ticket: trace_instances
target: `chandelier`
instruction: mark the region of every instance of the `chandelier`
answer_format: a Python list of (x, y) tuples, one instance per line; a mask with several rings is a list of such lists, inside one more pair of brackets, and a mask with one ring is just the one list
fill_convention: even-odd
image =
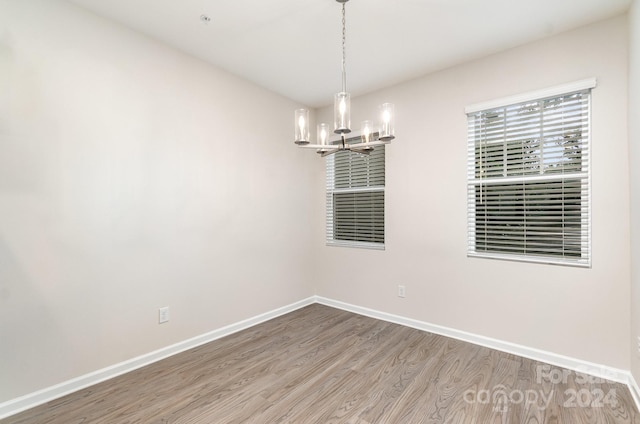
[(318, 124), (316, 144), (310, 144), (309, 117), (309, 109), (296, 109), (294, 116), (295, 138), (294, 142), (301, 147), (316, 149), (322, 157), (333, 154), (339, 151), (351, 151), (363, 154), (368, 154), (377, 146), (387, 144), (395, 138), (394, 131), (394, 105), (390, 103), (385, 103), (380, 106), (380, 121), (378, 125), (368, 120), (362, 122), (359, 142), (347, 144), (346, 135), (351, 132), (350, 95), (347, 91), (346, 82), (346, 20), (345, 5), (348, 0), (335, 0), (342, 5), (342, 84), (341, 91), (334, 96), (334, 133), (340, 135), (340, 140), (334, 144), (330, 139), (329, 125), (325, 123)]

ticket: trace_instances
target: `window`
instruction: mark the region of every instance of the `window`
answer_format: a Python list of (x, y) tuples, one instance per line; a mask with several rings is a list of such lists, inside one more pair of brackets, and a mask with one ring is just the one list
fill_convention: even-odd
[(551, 89), (542, 93), (548, 95), (499, 106), (491, 104), (468, 108), (468, 256), (475, 256), (581, 266), (590, 266), (589, 138), (590, 122), (590, 91), (595, 85), (595, 79), (576, 83), (570, 86), (573, 90), (556, 93), (569, 86)]
[[(384, 146), (377, 146), (368, 156), (348, 151), (341, 151), (326, 158), (326, 236), (328, 245), (384, 249), (385, 234), (384, 225), (385, 171), (385, 151)], [(360, 136), (346, 139), (347, 143), (360, 143)]]

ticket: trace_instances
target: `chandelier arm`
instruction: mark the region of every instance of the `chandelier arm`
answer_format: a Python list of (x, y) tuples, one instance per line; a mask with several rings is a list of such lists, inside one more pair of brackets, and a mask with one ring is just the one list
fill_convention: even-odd
[(322, 156), (320, 157), (325, 157), (336, 153), (342, 150), (344, 150), (340, 148), (336, 148), (338, 149), (334, 149), (321, 151), (317, 152)]
[(323, 144), (311, 144), (311, 143), (297, 146), (300, 148), (307, 149), (323, 150), (332, 149), (342, 150), (365, 149), (369, 149), (374, 147), (383, 146), (391, 143), (387, 142), (389, 141), (376, 140), (368, 142), (354, 143), (347, 144), (343, 147), (342, 143), (340, 142), (336, 144), (329, 145)]
[(326, 150), (329, 148), (333, 149), (338, 147), (329, 146), (325, 144), (308, 144), (306, 145), (302, 145), (298, 146), (301, 148), (308, 149), (322, 150)]
[(358, 148), (350, 148), (348, 149), (349, 151), (364, 155), (370, 155), (371, 151), (373, 151), (373, 148), (371, 147), (362, 149)]
[(351, 144), (348, 146), (354, 149), (365, 149), (373, 147), (382, 146), (389, 143), (384, 142), (379, 140), (375, 140), (375, 141), (356, 143)]

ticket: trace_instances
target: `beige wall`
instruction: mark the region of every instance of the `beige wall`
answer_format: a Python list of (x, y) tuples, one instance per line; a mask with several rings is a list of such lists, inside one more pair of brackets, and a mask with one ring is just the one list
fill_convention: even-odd
[[(298, 105), (66, 3), (52, 0), (0, 0), (0, 402), (125, 360), (290, 303), (314, 294), (561, 354), (625, 369), (629, 368), (629, 340), (631, 315), (629, 301), (629, 164), (627, 160), (627, 19), (620, 17), (421, 78), (353, 100), (354, 123), (372, 116), (383, 99), (397, 103), (398, 138), (387, 151), (387, 248), (384, 252), (324, 246), (323, 162), (312, 152), (294, 148), (290, 142), (292, 110)], [(581, 269), (466, 258), (466, 105), (589, 77), (599, 78), (593, 97), (593, 269)], [(638, 73), (638, 6), (631, 17), (632, 75)], [(171, 322), (157, 325), (157, 308), (171, 306)], [(396, 298), (397, 284), (407, 286), (407, 298)], [(630, 118), (632, 140), (640, 133)], [(640, 367), (636, 357), (631, 361), (638, 378)], [(638, 323), (638, 302), (634, 302), (634, 323)], [(637, 94), (638, 80), (631, 77), (631, 88)], [(634, 268), (634, 290), (640, 287)]]
[(638, 166), (640, 162), (640, 3), (636, 0), (632, 5), (629, 15), (629, 36), (630, 44), (629, 49), (630, 53), (629, 68), (629, 139), (630, 153), (629, 160), (631, 176), (631, 298), (631, 341), (630, 346), (631, 356), (631, 370), (636, 381), (640, 383), (640, 358), (638, 340), (640, 336), (640, 222), (638, 218), (640, 214), (640, 170)]
[[(63, 2), (48, 0), (0, 0), (0, 398), (1, 402), (119, 362), (297, 301), (314, 294), (308, 275), (313, 263), (306, 247), (314, 243), (307, 221), (323, 219), (312, 203), (322, 193), (309, 190), (322, 166), (315, 155), (293, 148), (291, 125), (293, 111), (298, 105), (140, 35)], [(170, 306), (171, 322), (158, 326), (157, 315), (160, 306)]]
[[(333, 299), (618, 368), (628, 369), (630, 318), (629, 295), (629, 167), (627, 154), (627, 18), (622, 16), (437, 73), (356, 99), (351, 103), (354, 127), (367, 116), (374, 118), (376, 105), (385, 101), (395, 102), (397, 115), (397, 138), (387, 150), (386, 252), (325, 247), (317, 253), (319, 262), (330, 265), (323, 268), (317, 293)], [(583, 79), (596, 76), (599, 84), (593, 93), (592, 189), (593, 267), (588, 269), (466, 258), (466, 117), (463, 110), (467, 105)], [(330, 108), (319, 110), (318, 120), (331, 120)], [(406, 299), (396, 297), (398, 284), (406, 285)]]

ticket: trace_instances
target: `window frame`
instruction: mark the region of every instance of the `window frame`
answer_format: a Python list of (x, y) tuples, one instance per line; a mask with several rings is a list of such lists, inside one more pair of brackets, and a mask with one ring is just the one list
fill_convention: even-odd
[[(336, 188), (337, 183), (335, 175), (335, 161), (338, 155), (350, 154), (351, 155), (360, 155), (360, 154), (348, 151), (341, 151), (325, 157), (325, 182), (326, 204), (325, 227), (326, 245), (336, 247), (346, 247), (379, 250), (385, 250), (386, 236), (386, 146), (375, 146), (373, 154), (377, 150), (382, 150), (382, 166), (383, 174), (382, 176), (383, 184), (379, 185), (345, 188)], [(382, 242), (372, 242), (368, 241), (336, 239), (336, 223), (336, 216), (334, 200), (334, 195), (342, 193), (364, 193), (367, 192), (375, 192), (382, 193)], [(345, 135), (345, 139), (347, 143), (360, 143), (361, 131), (355, 131)], [(343, 139), (339, 136), (333, 136), (330, 140), (330, 144), (341, 144)], [(372, 140), (377, 140), (378, 132), (372, 134)], [(367, 175), (367, 179), (371, 178)]]
[[(591, 233), (591, 174), (592, 170), (591, 161), (592, 121), (591, 112), (592, 90), (596, 85), (596, 78), (591, 78), (536, 91), (468, 106), (465, 110), (468, 122), (467, 151), (467, 210), (468, 236), (467, 256), (485, 258), (591, 268), (592, 256)], [(578, 177), (581, 185), (586, 185), (585, 189), (580, 188), (580, 226), (579, 230), (580, 256), (569, 257), (570, 250), (564, 246), (561, 254), (529, 254), (524, 247), (522, 253), (511, 252), (495, 247), (491, 250), (476, 250), (477, 219), (480, 215), (476, 214), (478, 205), (477, 192), (478, 186), (482, 192), (483, 178), (477, 178), (476, 174), (478, 167), (476, 154), (478, 148), (483, 148), (476, 143), (479, 139), (472, 129), (472, 119), (479, 114), (490, 112), (496, 109), (512, 107), (529, 102), (541, 102), (587, 91), (585, 127), (587, 135), (581, 134), (580, 144), (581, 154), (586, 154), (581, 170), (573, 175), (569, 172), (557, 174), (545, 173), (514, 176), (507, 174), (501, 177), (486, 178), (494, 187), (501, 186), (506, 187), (510, 184), (520, 184), (522, 188), (522, 199), (523, 205), (530, 201), (525, 193), (537, 184), (543, 183), (556, 184), (574, 183)], [(525, 227), (522, 243), (525, 242), (528, 227)], [(563, 229), (562, 234), (563, 244), (568, 236)], [(545, 196), (550, 196), (552, 188), (546, 188)], [(543, 150), (546, 143), (542, 140), (539, 145)], [(527, 205), (521, 213), (528, 214)], [(554, 236), (547, 235), (547, 243)], [(506, 155), (504, 165), (509, 165)], [(508, 141), (504, 139), (506, 150)], [(540, 154), (542, 159), (544, 154), (542, 149)], [(542, 129), (548, 124), (543, 122)], [(487, 248), (486, 240), (483, 247)], [(562, 205), (567, 204), (564, 199)]]

